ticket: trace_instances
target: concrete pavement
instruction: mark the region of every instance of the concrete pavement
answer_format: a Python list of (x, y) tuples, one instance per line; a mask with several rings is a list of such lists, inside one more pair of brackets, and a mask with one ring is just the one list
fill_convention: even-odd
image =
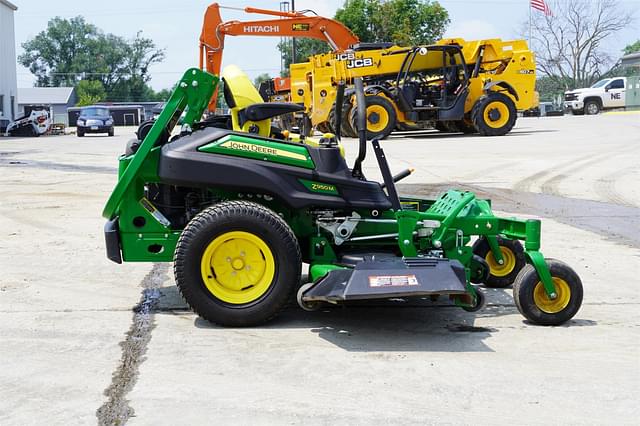
[[(508, 214), (543, 217), (543, 254), (568, 262), (580, 275), (585, 287), (584, 305), (574, 320), (562, 327), (545, 328), (527, 324), (514, 307), (510, 290), (487, 290), (488, 307), (474, 314), (451, 308), (358, 308), (307, 313), (293, 307), (264, 328), (224, 329), (205, 323), (189, 311), (174, 287), (171, 265), (114, 264), (105, 259), (100, 212), (115, 182), (116, 158), (134, 129), (117, 129), (116, 137), (84, 137), (0, 138), (0, 360), (0, 424), (59, 424), (127, 421), (133, 424), (301, 424), (634, 424), (640, 413), (640, 300), (638, 293), (640, 258), (640, 114), (520, 119), (514, 132), (505, 137), (487, 138), (426, 132), (410, 135), (394, 135), (383, 143), (393, 171), (415, 166), (416, 172), (401, 183), (403, 193), (432, 194), (445, 187), (472, 188), (495, 199), (495, 208)], [(364, 163), (368, 178), (379, 177), (373, 156)], [(355, 155), (356, 142), (344, 142), (351, 162)]]

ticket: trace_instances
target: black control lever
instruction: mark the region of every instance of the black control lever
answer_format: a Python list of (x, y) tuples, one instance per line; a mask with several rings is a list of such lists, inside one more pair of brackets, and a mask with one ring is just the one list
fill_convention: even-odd
[[(399, 181), (407, 177), (412, 174), (415, 170), (414, 168), (408, 168), (395, 175), (394, 175), (392, 179), (394, 183)], [(380, 186), (384, 189), (386, 187), (386, 183), (384, 183)]]
[(366, 126), (367, 122), (366, 111), (366, 100), (364, 90), (364, 86), (362, 78), (358, 77), (354, 79), (357, 108), (357, 124), (359, 139), (359, 151), (352, 170), (352, 176), (360, 179), (364, 179), (364, 176), (362, 172), (362, 163), (366, 156), (366, 147), (367, 139), (366, 135), (367, 131)]
[(394, 178), (391, 174), (390, 169), (383, 150), (380, 145), (378, 139), (373, 139), (372, 142), (373, 147), (379, 166), (387, 192), (388, 198), (392, 205), (392, 208), (397, 211), (401, 210), (401, 205), (397, 191), (394, 182)]

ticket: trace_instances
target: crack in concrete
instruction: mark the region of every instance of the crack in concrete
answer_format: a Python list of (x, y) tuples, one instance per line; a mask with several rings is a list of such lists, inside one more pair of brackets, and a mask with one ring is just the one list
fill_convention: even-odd
[(126, 398), (127, 394), (132, 390), (138, 378), (140, 365), (144, 362), (148, 344), (151, 338), (151, 333), (155, 326), (155, 315), (160, 296), (160, 286), (167, 280), (168, 264), (154, 264), (150, 272), (145, 276), (140, 285), (143, 289), (140, 301), (133, 309), (133, 318), (131, 326), (126, 335), (126, 339), (120, 343), (122, 350), (122, 356), (119, 364), (112, 376), (112, 381), (110, 385), (104, 392), (107, 400), (96, 412), (99, 425), (124, 425), (135, 412)]

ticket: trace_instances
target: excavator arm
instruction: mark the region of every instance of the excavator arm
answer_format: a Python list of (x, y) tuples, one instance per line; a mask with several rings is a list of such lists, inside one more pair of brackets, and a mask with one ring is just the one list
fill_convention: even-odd
[[(200, 40), (200, 67), (215, 75), (220, 75), (224, 43), (226, 35), (235, 36), (261, 36), (313, 38), (327, 42), (334, 51), (343, 51), (348, 49), (359, 42), (359, 38), (340, 22), (328, 18), (317, 16), (308, 16), (301, 12), (283, 12), (249, 7), (241, 8), (226, 7), (230, 9), (241, 10), (248, 13), (272, 16), (277, 18), (271, 19), (248, 21), (233, 21), (223, 22), (220, 13), (220, 8), (226, 8), (214, 2), (206, 9)], [(209, 110), (215, 110), (217, 95), (217, 89), (209, 103)]]

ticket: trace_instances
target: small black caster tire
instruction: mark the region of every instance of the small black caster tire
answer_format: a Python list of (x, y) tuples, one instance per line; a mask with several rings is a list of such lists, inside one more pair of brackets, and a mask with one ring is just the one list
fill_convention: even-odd
[(560, 325), (573, 318), (580, 308), (583, 300), (583, 288), (580, 278), (573, 269), (561, 261), (553, 259), (545, 259), (556, 287), (557, 298), (553, 299), (549, 298), (533, 266), (528, 264), (519, 273), (514, 283), (513, 292), (515, 304), (521, 314), (534, 324), (552, 326)]
[(298, 291), (296, 296), (296, 300), (299, 306), (304, 310), (310, 312), (318, 311), (321, 307), (321, 302), (313, 302), (303, 301), (302, 298), (303, 294), (312, 287), (314, 286), (314, 283), (306, 283), (301, 286)]
[(483, 292), (477, 289), (475, 290), (476, 296), (476, 302), (474, 306), (463, 306), (463, 309), (468, 312), (476, 312), (482, 309), (486, 304), (486, 297)]

